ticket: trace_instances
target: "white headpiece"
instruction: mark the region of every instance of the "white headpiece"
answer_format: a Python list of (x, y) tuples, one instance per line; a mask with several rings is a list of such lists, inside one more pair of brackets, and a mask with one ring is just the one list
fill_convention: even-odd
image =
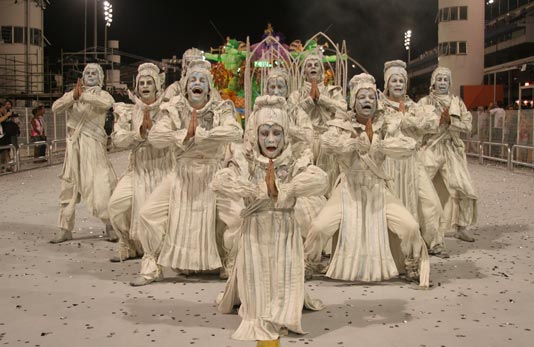
[(307, 54), (302, 64), (302, 70), (304, 71), (305, 66), (308, 61), (311, 60), (315, 60), (319, 61), (320, 65), (321, 72), (319, 76), (319, 80), (318, 82), (322, 81), (324, 78), (324, 74), (323, 57), (322, 52), (319, 50), (315, 50)]
[(449, 86), (453, 85), (452, 84), (452, 73), (450, 69), (446, 67), (437, 67), (433, 72), (431, 76), (430, 90), (433, 90), (437, 75), (439, 74), (446, 75), (449, 77)]
[(186, 75), (186, 80), (189, 80), (189, 78), (193, 72), (199, 72), (203, 74), (208, 78), (209, 82), (210, 90), (212, 89), (213, 84), (212, 80), (211, 65), (208, 61), (199, 59), (194, 59), (196, 60), (193, 60), (189, 63)]
[(393, 74), (399, 74), (404, 77), (407, 85), (408, 79), (408, 75), (406, 69), (406, 64), (404, 61), (398, 60), (391, 60), (393, 61), (389, 61), (385, 62), (384, 67), (384, 92), (387, 94), (388, 83), (390, 78)]
[(104, 73), (102, 68), (99, 64), (93, 63), (88, 63), (85, 67), (83, 71), (83, 74), (85, 74), (86, 70), (91, 69), (96, 69), (98, 73), (98, 77), (99, 79), (98, 84), (101, 88), (103, 86), (104, 82)]
[(285, 148), (289, 143), (289, 118), (287, 112), (287, 105), (285, 97), (264, 95), (265, 96), (260, 96), (255, 99), (254, 109), (255, 117), (255, 124), (253, 124), (254, 130), (253, 138), (254, 146), (258, 152), (260, 151), (258, 145), (258, 130), (261, 125), (266, 124), (272, 125), (275, 124), (281, 126), (284, 131), (284, 138)]
[[(289, 89), (289, 75), (287, 71), (283, 68), (279, 67), (275, 67), (271, 69), (268, 71), (267, 82), (272, 79), (278, 78), (279, 77), (283, 78), (286, 83), (286, 84)], [(265, 88), (267, 88), (267, 83), (265, 83)], [(265, 91), (265, 94), (267, 94), (267, 91)]]
[(145, 76), (149, 76), (153, 78), (156, 88), (158, 94), (162, 89), (165, 77), (164, 73), (160, 73), (160, 70), (158, 66), (152, 63), (144, 63), (138, 66), (138, 73), (136, 77), (136, 86), (135, 90), (137, 91), (139, 81), (140, 77)]
[(366, 73), (362, 73), (352, 77), (350, 81), (350, 101), (349, 108), (353, 109), (355, 104), (357, 92), (361, 89), (372, 89), (376, 94), (376, 83), (375, 78), (371, 75)]
[(192, 60), (197, 60), (199, 59), (204, 60), (204, 56), (202, 51), (198, 49), (193, 47), (193, 48), (188, 49), (183, 53), (182, 58), (182, 76), (185, 76), (187, 71), (188, 65)]

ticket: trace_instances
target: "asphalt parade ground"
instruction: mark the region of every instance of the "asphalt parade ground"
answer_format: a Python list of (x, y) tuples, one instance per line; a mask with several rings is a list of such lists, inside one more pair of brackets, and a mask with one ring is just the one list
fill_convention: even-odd
[[(127, 283), (138, 274), (140, 260), (131, 260), (121, 263), (110, 263), (109, 258), (116, 254), (117, 245), (106, 241), (103, 224), (78, 204), (74, 240), (56, 245), (48, 243), (56, 229), (61, 164), (0, 176), (0, 331), (0, 346), (173, 346), (214, 347), (255, 346), (255, 342), (234, 341), (229, 337), (241, 322), (237, 313), (228, 315), (217, 312), (214, 301), (226, 283), (215, 275), (178, 276), (166, 268), (164, 281), (141, 287), (132, 287)], [(307, 335), (291, 334), (282, 338), (281, 346), (408, 346), (412, 347), (471, 346), (533, 346), (534, 336), (534, 170), (509, 171), (504, 167), (470, 161), (469, 167), (479, 197), (478, 224), (473, 229), (477, 241), (471, 244), (447, 237), (446, 244), (451, 255), (449, 259), (431, 258), (431, 289), (422, 290), (399, 279), (373, 284), (340, 282), (317, 276), (305, 283), (312, 296), (323, 300), (327, 308), (318, 312), (304, 311), (302, 325)], [(122, 175), (127, 165), (128, 151), (109, 154), (117, 173)]]

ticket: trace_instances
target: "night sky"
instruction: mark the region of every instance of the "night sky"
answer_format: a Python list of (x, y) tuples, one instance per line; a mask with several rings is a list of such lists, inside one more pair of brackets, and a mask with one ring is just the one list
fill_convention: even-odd
[[(346, 41), (349, 55), (365, 67), (377, 80), (380, 86), (384, 61), (394, 59), (407, 60), (407, 54), (403, 46), (404, 32), (410, 28), (413, 32), (411, 57), (415, 57), (427, 50), (437, 46), (437, 25), (435, 21), (438, 5), (438, 0), (345, 0), (269, 1), (263, 7), (261, 2), (248, 1), (240, 6), (237, 1), (190, 1), (185, 9), (184, 1), (158, 0), (112, 0), (114, 15), (112, 26), (108, 30), (108, 39), (118, 39), (121, 51), (157, 60), (181, 55), (187, 48), (196, 47), (208, 51), (224, 43), (223, 38), (227, 36), (244, 42), (249, 35), (251, 43), (259, 41), (268, 22), (272, 23), (274, 30), (285, 35), (287, 44), (296, 39), (304, 42), (319, 31), (325, 32), (335, 42)], [(45, 11), (45, 35), (52, 44), (45, 52), (52, 57), (57, 57), (62, 47), (66, 51), (78, 51), (84, 48), (84, 0), (50, 0), (51, 4)], [(98, 0), (98, 45), (103, 47), (104, 29), (103, 1)], [(88, 46), (93, 46), (93, 14), (94, 0), (87, 0), (88, 6)], [(246, 16), (245, 9), (254, 13)]]

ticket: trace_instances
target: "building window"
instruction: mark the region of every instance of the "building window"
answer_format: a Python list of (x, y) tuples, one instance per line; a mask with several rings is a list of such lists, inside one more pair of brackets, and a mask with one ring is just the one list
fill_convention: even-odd
[(451, 7), (450, 10), (450, 19), (451, 21), (458, 20), (458, 7)]
[(6, 44), (10, 44), (12, 43), (13, 31), (13, 27), (11, 26), (2, 26), (1, 29), (1, 43)]
[(468, 7), (466, 6), (463, 6), (459, 7), (459, 19), (462, 20), (467, 20), (468, 11)]
[(31, 28), (30, 31), (30, 38), (31, 38), (30, 42), (32, 45), (41, 46), (42, 46), (42, 41), (41, 30), (39, 29)]
[(14, 27), (14, 32), (13, 39), (14, 37), (13, 43), (21, 43), (21, 44), (25, 43), (24, 38), (24, 28), (22, 27)]
[(467, 20), (467, 6), (461, 6), (457, 7), (449, 7), (440, 9), (438, 13), (438, 18), (440, 22), (452, 21), (463, 20)]
[(444, 43), (439, 43), (438, 48), (440, 57), (442, 55), (449, 55), (449, 42), (442, 42)]
[(442, 14), (441, 21), (449, 21), (450, 19), (450, 8), (443, 8), (442, 10)]
[(456, 55), (466, 55), (467, 53), (467, 45), (465, 41), (453, 41), (451, 42), (446, 42), (440, 43), (438, 44), (438, 48), (439, 56)]
[(450, 42), (449, 45), (449, 55), (456, 55), (457, 53), (457, 42)]
[(467, 45), (465, 41), (460, 41), (458, 44), (458, 53), (459, 55), (463, 55), (467, 54)]

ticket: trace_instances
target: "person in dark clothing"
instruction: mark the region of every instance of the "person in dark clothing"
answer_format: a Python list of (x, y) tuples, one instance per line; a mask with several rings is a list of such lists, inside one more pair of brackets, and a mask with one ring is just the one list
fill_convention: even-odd
[(19, 115), (13, 110), (12, 111), (13, 104), (11, 100), (6, 100), (5, 103), (6, 112), (10, 113), (8, 120), (16, 126), (10, 126), (11, 130), (11, 136), (10, 140), (12, 144), (16, 147), (18, 147), (18, 138), (20, 135), (20, 123), (21, 123)]
[[(16, 140), (20, 132), (19, 127), (14, 120), (14, 117), (18, 119), (18, 115), (14, 116), (11, 110), (11, 103), (12, 102), (8, 101), (4, 104), (0, 104), (0, 146), (7, 146), (11, 144), (18, 145)], [(0, 150), (0, 173), (3, 173), (5, 171), (12, 171), (11, 167), (8, 165), (11, 160), (10, 148), (4, 148)], [(13, 139), (15, 139), (15, 143), (13, 143)]]
[(108, 137), (107, 142), (106, 148), (108, 152), (112, 147), (112, 142), (111, 135), (113, 131), (115, 120), (115, 118), (113, 108), (110, 108), (107, 112), (104, 127), (104, 129)]

